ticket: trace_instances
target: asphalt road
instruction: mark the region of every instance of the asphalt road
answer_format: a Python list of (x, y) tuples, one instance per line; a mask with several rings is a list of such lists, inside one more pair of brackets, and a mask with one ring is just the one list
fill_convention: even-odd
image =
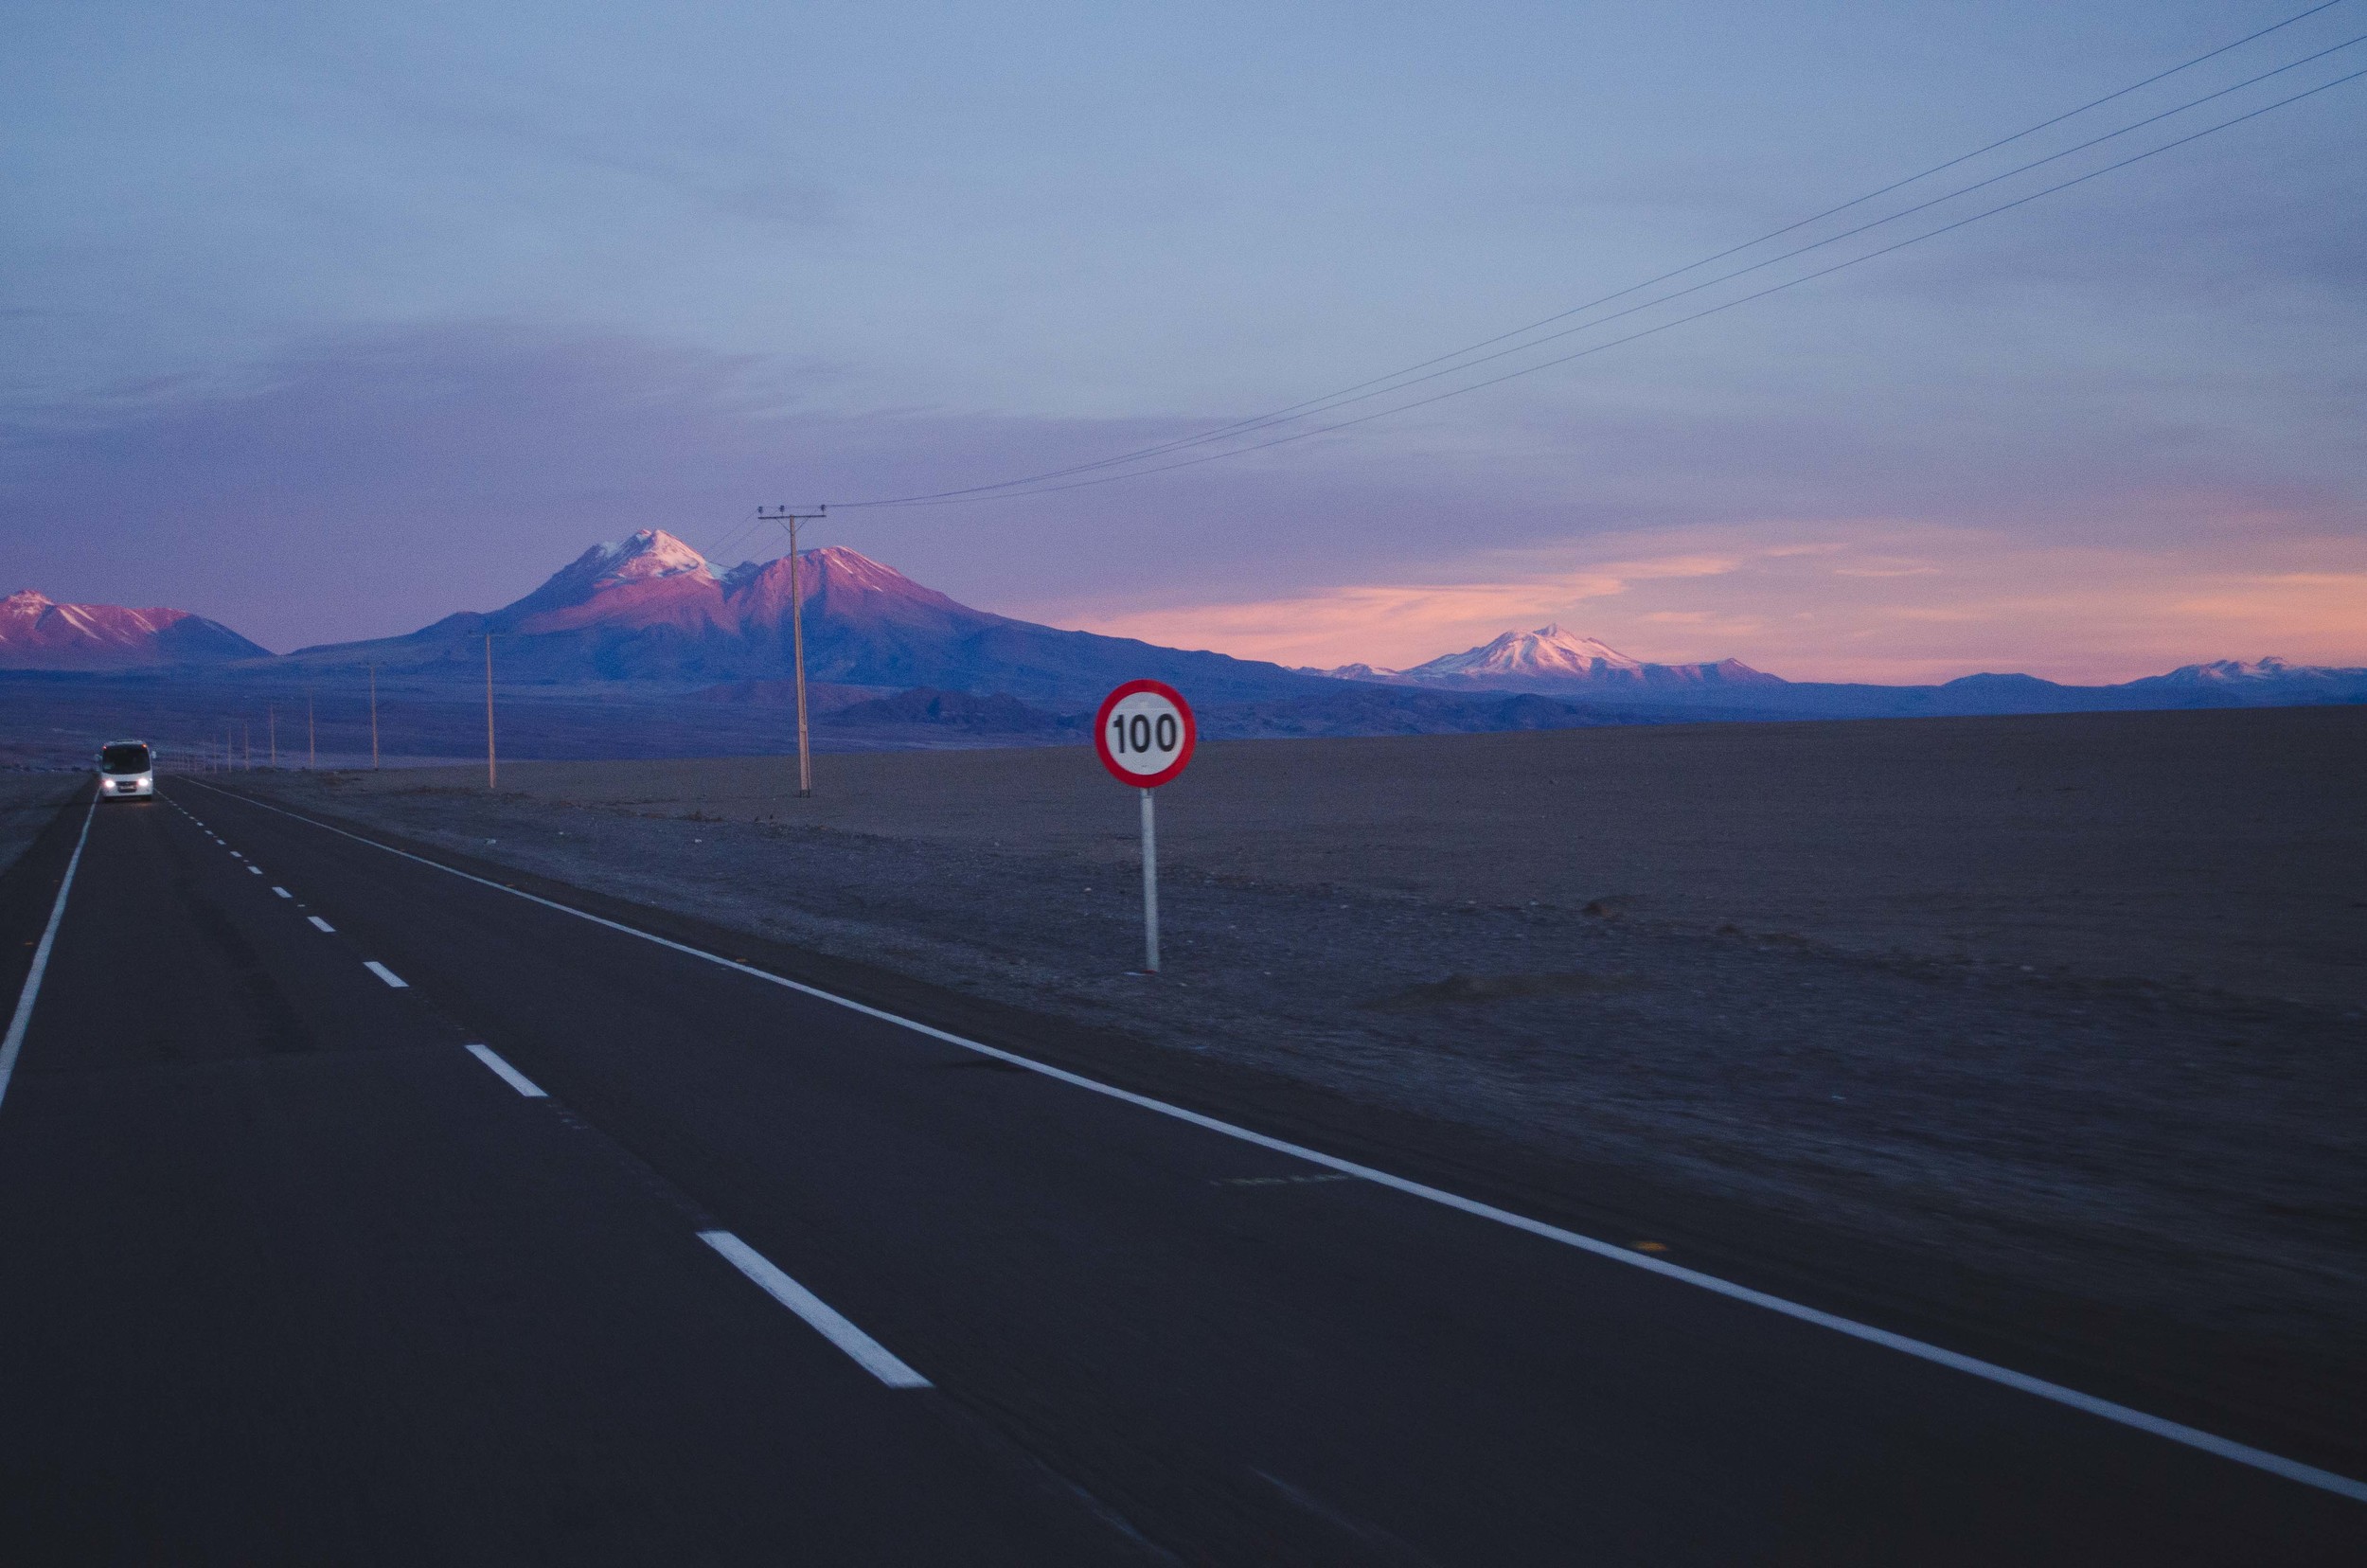
[[(1049, 1074), (181, 780), (161, 803), (96, 812), (0, 1112), (0, 1559), (14, 1563), (2352, 1563), (2367, 1559), (2367, 1503), (1949, 1364)], [(0, 934), (34, 953), (84, 812), (80, 803), (0, 886)]]

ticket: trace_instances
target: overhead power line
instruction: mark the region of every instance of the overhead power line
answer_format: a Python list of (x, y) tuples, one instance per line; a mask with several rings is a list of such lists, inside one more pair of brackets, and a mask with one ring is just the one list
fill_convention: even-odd
[[(1462, 361), (1420, 375), (1406, 371), (1368, 392), (1355, 389), (1296, 406), (1308, 413), (1326, 412), (1454, 375), (1587, 331), (1848, 240), (2080, 152), (2367, 41), (2364, 34), (2080, 143), (1822, 239), (1571, 327), (1471, 358), (1474, 349), (1445, 357)], [(1243, 421), (1219, 434), (1184, 438), (1122, 458), (1105, 459), (1042, 474), (1040, 479), (1060, 478), (1245, 435), (1307, 417), (1303, 412), (1288, 418)], [(976, 492), (964, 490), (911, 499), (915, 501), (954, 499)], [(1032, 481), (1008, 481), (980, 490), (1005, 489)], [(875, 506), (905, 503), (874, 501)]]
[(763, 517), (763, 508), (759, 507), (742, 514), (728, 530), (708, 549), (703, 552), (711, 562), (721, 559), (739, 542), (764, 526), (768, 520)]
[(1106, 484), (1199, 465), (1329, 434), (1438, 402), (1596, 354), (1758, 300), (1953, 231), (2123, 169), (2367, 76), (2367, 69), (2340, 77), (2079, 175), (1915, 235), (1743, 295), (1584, 348), (1345, 420), (1173, 462), (989, 495), (962, 494), (853, 505), (884, 506), (947, 505), (1042, 494)]
[[(1585, 313), (1733, 257), (1970, 161), (2195, 67), (2341, 4), (2344, 0), (2326, 0), (2315, 6), (2146, 78), (1962, 154), (1741, 243), (1522, 327), (1383, 375), (1312, 399), (1201, 431), (1106, 457), (978, 486), (839, 504), (844, 508), (896, 507), (995, 498), (1006, 492), (1043, 493), (1038, 487), (1058, 479), (1136, 464), (1150, 458), (1239, 437), (1355, 402), (1362, 401), (1460, 372), (1595, 328), (1714, 285), (1835, 243), (2090, 148), (2154, 123), (2367, 40), (2364, 34), (2230, 86), (2202, 96), (2069, 148), (1819, 241), (1591, 321), (1539, 338), (1532, 336), (1542, 329)], [(1230, 448), (1215, 456), (1264, 449), (1283, 442), (1268, 441)], [(1136, 471), (1148, 474), (1188, 464), (1162, 464), (1110, 477), (1126, 477)], [(1309, 436), (1346, 426), (1337, 424), (1301, 434)], [(2210, 129), (2221, 129), (2253, 116), (2247, 115)], [(2182, 137), (2153, 151), (2164, 151), (2194, 137)], [(1494, 378), (1462, 390), (1475, 390), (1504, 378)], [(1869, 254), (1863, 260), (1899, 247), (1892, 246)], [(2109, 167), (2116, 169), (2137, 160), (2127, 159)], [(1511, 344), (1489, 354), (1481, 351)], [(2019, 202), (1990, 211), (2003, 211)], [(2282, 107), (2288, 99), (2267, 107)], [(1054, 489), (1075, 488), (1070, 486), (1049, 486)], [(1762, 297), (1770, 290), (1749, 297)], [(1361, 419), (1345, 423), (1364, 423)]]

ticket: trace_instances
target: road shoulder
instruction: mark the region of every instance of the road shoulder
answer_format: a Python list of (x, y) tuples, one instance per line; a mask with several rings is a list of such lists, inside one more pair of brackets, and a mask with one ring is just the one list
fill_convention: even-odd
[(1470, 1125), (1356, 1098), (1276, 1071), (1184, 1053), (1112, 1028), (1098, 1028), (976, 995), (919, 976), (575, 885), (304, 805), (305, 813), (441, 864), (1026, 1057), (1598, 1238), (1658, 1242), (1675, 1261), (2341, 1471), (2358, 1473), (2367, 1456), (2352, 1415), (2367, 1393), (2367, 1371), (2357, 1361), (2314, 1357), (1865, 1243), (1782, 1214), (1654, 1181), (1650, 1171), (1568, 1149), (1546, 1154)]

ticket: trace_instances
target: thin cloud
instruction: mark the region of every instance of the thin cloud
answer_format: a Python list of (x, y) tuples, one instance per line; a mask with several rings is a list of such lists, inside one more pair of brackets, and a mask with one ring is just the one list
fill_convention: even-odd
[[(1400, 668), (1483, 642), (1507, 629), (1557, 620), (1640, 657), (1673, 663), (1733, 657), (1791, 678), (1916, 683), (2008, 668), (2075, 682), (2114, 682), (2213, 658), (2273, 652), (2313, 663), (2367, 664), (2367, 542), (2340, 537), (2172, 552), (2038, 544), (2004, 533), (1880, 521), (1816, 525), (1821, 534), (1860, 532), (1864, 543), (1826, 538), (1808, 550), (1780, 537), (1792, 526), (1758, 523), (1722, 530), (1729, 549), (1626, 560), (1473, 584), (1361, 585), (1309, 595), (1082, 619), (1087, 628), (1319, 667), (1356, 662)], [(2262, 551), (2356, 560), (2358, 570), (2231, 571), (2231, 557)], [(1896, 546), (1911, 540), (1929, 565), (1900, 570)]]

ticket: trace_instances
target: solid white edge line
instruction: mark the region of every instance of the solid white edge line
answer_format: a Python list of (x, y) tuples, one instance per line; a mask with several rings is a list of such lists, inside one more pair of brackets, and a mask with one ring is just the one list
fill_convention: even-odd
[(375, 960), (365, 960), (365, 967), (380, 978), (388, 986), (395, 989), (408, 989), (407, 983), (383, 964)]
[(308, 921), (324, 934), (334, 934), (334, 928), (323, 918), (315, 915), (308, 917)]
[(2306, 1486), (2367, 1504), (2367, 1483), (1894, 1332), (1860, 1323), (1470, 1199), (1258, 1132), (1001, 1049), (431, 860), (289, 810), (217, 789), (225, 795), (483, 886), (1031, 1071), (1045, 1077), (1276, 1152), (1290, 1155), (1630, 1267), (1960, 1372)]
[(472, 1042), (466, 1045), (466, 1049), (522, 1096), (528, 1097), (547, 1097), (545, 1092), (485, 1044)]
[(731, 1232), (711, 1230), (699, 1232), (699, 1238), (739, 1269), (742, 1274), (885, 1384), (897, 1388), (928, 1388), (931, 1382)]
[(60, 928), (95, 814), (98, 797), (94, 794), (60, 886), (47, 923), (40, 938), (5, 1038), (0, 1040), (0, 1100), (4, 1100), (20, 1053), (58, 932)]

